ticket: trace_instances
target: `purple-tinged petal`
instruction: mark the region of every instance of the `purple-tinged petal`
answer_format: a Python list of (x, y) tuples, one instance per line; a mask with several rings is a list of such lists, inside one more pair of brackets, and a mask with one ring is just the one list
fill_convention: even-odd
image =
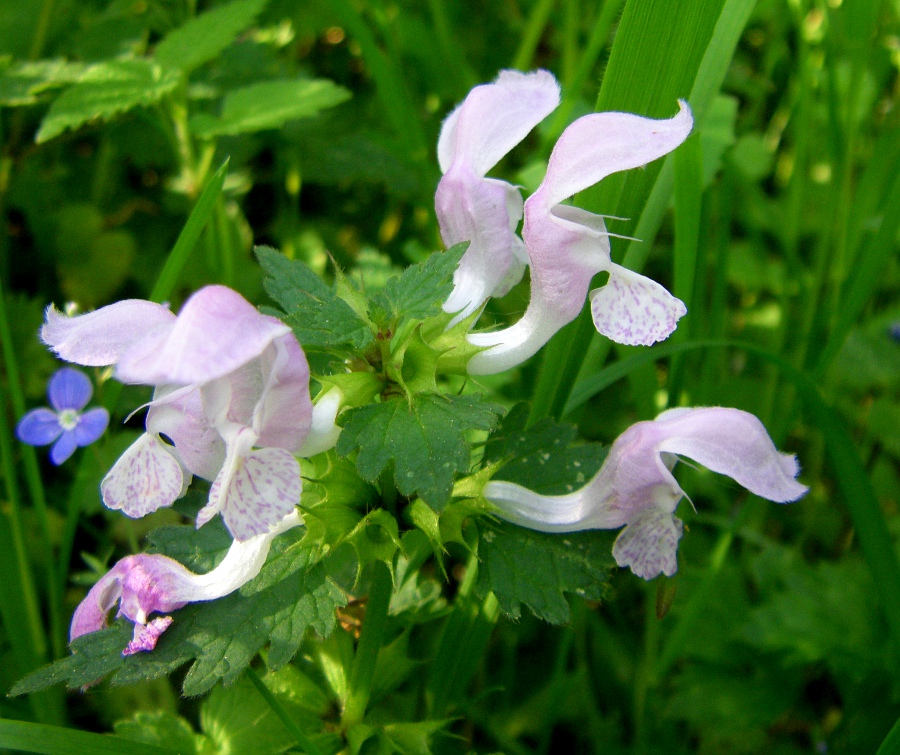
[(74, 453), (78, 446), (76, 434), (73, 430), (63, 431), (63, 433), (50, 450), (50, 459), (53, 464), (59, 466), (69, 459)]
[(68, 367), (63, 367), (55, 372), (49, 381), (47, 394), (51, 404), (58, 413), (67, 410), (80, 411), (89, 401), (93, 392), (92, 382), (82, 371)]
[(192, 474), (210, 481), (215, 479), (225, 459), (225, 446), (221, 437), (212, 426), (204, 410), (200, 389), (195, 388), (188, 391), (172, 392), (169, 386), (157, 389), (147, 415), (146, 424), (148, 433), (155, 435), (164, 434), (174, 443), (178, 458)]
[(266, 532), (285, 517), (299, 502), (302, 489), (299, 463), (288, 451), (276, 448), (264, 448), (238, 456), (233, 464), (227, 463), (211, 488), (208, 505), (198, 513), (197, 520), (198, 527), (205, 523), (217, 512), (221, 512), (226, 525), (234, 538), (239, 541), (244, 541)]
[(139, 652), (149, 652), (154, 649), (159, 638), (172, 623), (174, 619), (170, 616), (155, 618), (145, 625), (139, 624), (135, 624), (133, 639), (128, 644), (122, 652), (123, 656), (133, 655)]
[(800, 469), (795, 456), (778, 452), (762, 423), (752, 414), (732, 408), (707, 407), (688, 409), (675, 409), (662, 413), (654, 421), (659, 437), (658, 451), (686, 456), (715, 472), (727, 475), (758, 496), (777, 502), (795, 501), (807, 492), (808, 488), (795, 480)]
[(649, 345), (666, 339), (675, 329), (678, 321), (687, 311), (685, 305), (657, 282), (613, 263), (610, 269), (610, 278), (606, 284), (590, 293), (592, 319), (598, 331), (615, 342), (627, 345)]
[(118, 563), (92, 587), (86, 596), (75, 610), (70, 627), (70, 641), (85, 634), (99, 630), (107, 626), (107, 615), (122, 595), (121, 574), (117, 571)]
[(293, 453), (302, 445), (311, 430), (313, 407), (309, 391), (309, 368), (304, 352), (292, 332), (274, 340), (270, 347), (264, 351), (260, 358), (261, 372), (265, 380), (261, 396), (254, 409), (252, 427), (258, 435), (258, 446), (283, 448)]
[(288, 327), (275, 318), (262, 315), (238, 293), (224, 286), (207, 286), (197, 292), (184, 304), (172, 329), (152, 333), (138, 342), (120, 359), (116, 374), (122, 381), (156, 385), (201, 385), (234, 371), (260, 355), (273, 340), (290, 332)]
[(48, 445), (54, 441), (62, 434), (63, 430), (57, 414), (46, 408), (41, 407), (31, 410), (23, 416), (16, 428), (16, 436), (21, 442), (34, 446)]
[(46, 309), (46, 321), (41, 330), (41, 338), (63, 360), (87, 366), (103, 366), (115, 364), (127, 349), (158, 327), (171, 323), (175, 317), (165, 306), (142, 300), (125, 300), (82, 315), (69, 317), (58, 311), (51, 305)]
[(618, 565), (624, 568), (629, 566), (634, 574), (646, 580), (650, 580), (662, 573), (670, 577), (677, 571), (677, 547), (683, 531), (683, 525), (680, 519), (660, 509), (654, 507), (637, 512), (615, 540), (612, 553)]
[(628, 113), (612, 112), (595, 113), (581, 117), (567, 127), (553, 148), (544, 180), (531, 201), (547, 210), (614, 173), (642, 166), (669, 153), (684, 141), (690, 133), (694, 122), (687, 102), (679, 100), (680, 112), (669, 120), (656, 120)]
[(438, 144), (438, 157), (442, 172), (447, 172), (453, 162), (464, 162), (482, 177), (559, 104), (559, 86), (552, 74), (543, 70), (527, 73), (504, 69), (494, 83), (474, 87), (463, 102), (444, 122)]
[(92, 409), (80, 416), (78, 424), (72, 431), (75, 435), (76, 442), (79, 447), (83, 447), (91, 444), (100, 438), (107, 428), (109, 421), (109, 412), (104, 408), (101, 407)]
[(178, 461), (155, 435), (146, 432), (132, 444), (118, 460), (100, 484), (103, 503), (110, 509), (119, 509), (132, 518), (139, 518), (160, 508), (169, 506), (181, 496), (183, 490), (184, 474)]

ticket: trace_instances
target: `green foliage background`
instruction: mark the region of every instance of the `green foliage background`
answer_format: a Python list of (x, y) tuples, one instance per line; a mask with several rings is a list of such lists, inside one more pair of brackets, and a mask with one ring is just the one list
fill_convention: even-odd
[[(109, 652), (68, 655), (66, 627), (73, 608), (106, 565), (141, 546), (150, 529), (182, 522), (177, 510), (132, 523), (101, 507), (96, 485), (139, 427), (122, 426), (59, 470), (13, 439), (12, 428), (26, 408), (41, 404), (54, 361), (35, 338), (46, 303), (74, 301), (86, 310), (129, 296), (179, 303), (204, 283), (225, 283), (259, 305), (279, 304), (321, 373), (343, 348), (369, 349), (381, 332), (436, 313), (452, 265), (425, 262), (441, 246), (432, 204), (439, 173), (433, 151), (442, 118), (473, 87), (507, 67), (551, 69), (563, 85), (563, 105), (493, 172), (531, 191), (557, 136), (572, 118), (599, 108), (670, 117), (677, 98), (689, 99), (698, 125), (689, 142), (664, 161), (609, 179), (577, 199), (586, 208), (614, 216), (613, 258), (666, 284), (690, 309), (672, 340), (647, 350), (613, 347), (579, 319), (522, 368), (477, 383), (445, 381), (475, 432), (447, 434), (460, 473), (483, 443), (485, 462), (507, 461), (499, 476), (557, 494), (577, 465), (599, 465), (602, 451), (624, 428), (669, 406), (731, 405), (758, 414), (781, 449), (798, 453), (810, 495), (789, 507), (765, 503), (706, 471), (682, 467), (679, 479), (697, 507), (681, 504), (686, 526), (676, 577), (647, 583), (612, 568), (608, 541), (575, 536), (564, 542), (499, 523), (473, 533), (465, 506), (448, 500), (453, 474), (415, 477), (428, 463), (401, 453), (443, 408), (429, 395), (396, 413), (374, 403), (347, 417), (340, 452), (369, 448), (352, 464), (333, 455), (303, 470), (315, 492), (303, 544), (284, 541), (263, 574), (298, 568), (333, 547), (325, 566), (293, 587), (317, 600), (260, 623), (258, 644), (241, 649), (247, 663), (272, 639), (248, 672), (204, 674), (226, 652), (215, 645), (240, 618), (223, 599), (213, 615), (189, 606), (172, 632), (207, 631), (211, 644), (102, 670), (138, 683), (116, 688), (106, 681), (78, 695), (33, 682), (28, 695), (0, 698), (0, 747), (26, 751), (195, 752), (470, 752), (736, 753), (876, 752), (900, 715), (900, 514), (900, 170), (897, 96), (900, 65), (900, 4), (895, 0), (522, 0), (486, 3), (327, 0), (45, 0), (0, 3), (0, 339), (3, 349), (0, 430), (0, 689), (58, 658), (39, 680), (94, 681)], [(383, 472), (406, 464), (424, 501), (398, 524), (378, 508)], [(381, 619), (386, 643), (368, 672), (354, 662), (354, 626)], [(200, 566), (224, 546), (213, 530), (194, 553), (172, 528), (150, 542)], [(101, 381), (97, 397), (119, 420), (144, 399), (139, 390)], [(527, 304), (527, 283), (488, 307), (479, 324), (513, 321)], [(401, 543), (390, 604), (356, 600), (378, 586), (381, 553), (393, 554)], [(369, 702), (368, 718), (338, 723), (362, 687)], [(337, 298), (352, 286), (375, 298), (368, 312)], [(550, 445), (559, 479), (540, 469), (534, 455)], [(364, 440), (380, 421), (399, 448)], [(121, 645), (130, 628), (117, 623), (97, 641)], [(309, 301), (283, 283), (305, 281)]]

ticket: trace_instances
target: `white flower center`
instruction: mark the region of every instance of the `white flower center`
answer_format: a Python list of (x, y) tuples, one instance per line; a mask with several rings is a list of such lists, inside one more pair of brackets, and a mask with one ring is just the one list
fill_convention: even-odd
[(58, 415), (58, 420), (61, 427), (66, 431), (70, 431), (76, 428), (80, 421), (80, 417), (78, 411), (70, 409), (62, 410)]

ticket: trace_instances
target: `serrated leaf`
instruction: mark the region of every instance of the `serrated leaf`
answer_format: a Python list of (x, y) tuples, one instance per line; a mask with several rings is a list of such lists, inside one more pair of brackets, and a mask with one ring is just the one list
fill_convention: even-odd
[(11, 106), (20, 106), (34, 104), (41, 95), (54, 88), (77, 82), (86, 68), (85, 64), (69, 62), (61, 59), (24, 61), (10, 67), (0, 74), (0, 105)]
[(562, 495), (583, 486), (599, 469), (608, 450), (596, 442), (571, 446), (577, 435), (577, 429), (572, 425), (555, 422), (552, 418), (545, 419), (526, 429), (529, 410), (527, 403), (523, 402), (512, 408), (486, 445), (484, 457), (485, 464), (505, 460), (504, 465), (492, 478), (513, 482), (545, 495)]
[(483, 522), (479, 552), (480, 563), (476, 591), (482, 597), (493, 591), (501, 609), (513, 619), (521, 616), (520, 604), (525, 604), (537, 617), (554, 624), (569, 622), (570, 612), (564, 593), (571, 593), (587, 599), (600, 599), (605, 593), (605, 586), (614, 563), (611, 551), (613, 542), (618, 533), (602, 530), (560, 534), (541, 533), (504, 522)]
[(470, 447), (463, 433), (467, 429), (491, 430), (496, 426), (498, 417), (504, 410), (502, 406), (483, 402), (478, 395), (451, 396), (438, 394), (421, 394), (408, 401), (400, 399), (354, 408), (342, 415), (343, 431), (339, 437), (336, 451), (344, 457), (358, 449), (355, 463), (358, 471), (364, 479), (374, 483), (387, 468), (392, 468), (396, 486), (400, 493), (409, 497), (417, 495), (436, 510), (442, 509), (449, 499), (455, 474), (467, 471), (471, 461)]
[(317, 275), (301, 261), (287, 259), (283, 254), (269, 247), (259, 246), (254, 249), (258, 259), (267, 276), (264, 280), (264, 287), (269, 296), (281, 306), (285, 313), (283, 321), (290, 326), (303, 346), (333, 348), (348, 344), (362, 350), (373, 341), (373, 335), (370, 329), (346, 303)]
[(172, 31), (157, 45), (154, 55), (157, 62), (166, 67), (179, 70), (187, 73), (218, 56), (220, 52), (230, 45), (238, 34), (251, 25), (255, 18), (267, 4), (267, 0), (238, 0), (201, 14), (190, 20), (180, 27)]
[(226, 135), (233, 135), (280, 128), (289, 121), (315, 116), (321, 111), (344, 102), (351, 96), (348, 90), (325, 79), (287, 79), (261, 82), (228, 92), (225, 97), (220, 117), (197, 117), (191, 124), (193, 132), (200, 137), (208, 138)]
[(64, 91), (52, 104), (36, 136), (36, 141), (41, 144), (69, 129), (75, 129), (93, 120), (108, 120), (116, 115), (139, 106), (147, 106), (155, 103), (178, 86), (181, 77), (178, 72), (163, 68), (149, 60), (110, 60), (92, 66), (85, 71), (77, 83)]
[(295, 529), (278, 537), (273, 543), (270, 555), (260, 574), (235, 593), (215, 601), (191, 604), (173, 613), (174, 622), (160, 639), (155, 650), (123, 658), (121, 652), (132, 636), (132, 625), (123, 619), (110, 628), (82, 636), (72, 643), (73, 654), (31, 674), (16, 685), (12, 694), (23, 694), (63, 682), (72, 688), (95, 682), (112, 673), (112, 684), (130, 684), (168, 674), (186, 663), (192, 662), (183, 684), (184, 695), (193, 696), (206, 692), (221, 679), (227, 685), (235, 680), (263, 647), (270, 643), (269, 666), (275, 670), (289, 661), (297, 651), (307, 629), (312, 628), (321, 636), (330, 635), (335, 623), (335, 609), (346, 604), (346, 597), (316, 560), (319, 551), (300, 542), (303, 532)]
[(383, 289), (372, 298), (372, 318), (381, 325), (395, 327), (403, 319), (414, 319), (423, 320), (439, 314), (443, 303), (452, 291), (454, 274), (461, 258), (468, 246), (468, 241), (455, 245), (444, 252), (435, 252), (422, 262), (410, 266), (399, 276), (388, 280)]

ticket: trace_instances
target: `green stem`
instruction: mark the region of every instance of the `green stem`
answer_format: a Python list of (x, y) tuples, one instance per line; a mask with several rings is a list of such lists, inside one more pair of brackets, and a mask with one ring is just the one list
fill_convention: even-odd
[(348, 698), (341, 718), (343, 727), (347, 729), (362, 721), (371, 693), (376, 663), (383, 641), (393, 584), (391, 573), (386, 563), (376, 560), (370, 590), (365, 619), (350, 675)]
[[(54, 560), (53, 547), (48, 509), (36, 454), (32, 446), (22, 445), (22, 455), (25, 477), (31, 499), (37, 514), (47, 565), (47, 594), (49, 607), (51, 630), (51, 646), (54, 659), (63, 656), (65, 649), (65, 643), (61, 609), (61, 597)], [(0, 279), (0, 339), (7, 378), (8, 389), (15, 416), (20, 417), (25, 414), (26, 408), (17, 360), (13, 347), (6, 306), (4, 288), (4, 282)]]
[(302, 749), (310, 755), (322, 755), (322, 751), (309, 739), (289, 715), (253, 669), (249, 666), (245, 669), (245, 674), (266, 702), (296, 740)]
[(554, 4), (554, 0), (539, 0), (534, 6), (530, 15), (518, 50), (513, 60), (512, 69), (525, 70), (532, 66), (534, 55)]

